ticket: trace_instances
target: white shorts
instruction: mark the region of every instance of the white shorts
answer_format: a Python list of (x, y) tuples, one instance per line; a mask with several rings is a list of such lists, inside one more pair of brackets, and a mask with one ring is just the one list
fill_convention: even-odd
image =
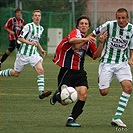
[(130, 67), (128, 63), (126, 62), (121, 62), (123, 63), (115, 64), (110, 64), (104, 63), (100, 63), (98, 72), (99, 74), (98, 81), (99, 89), (102, 89), (100, 90), (107, 88), (109, 88), (110, 84), (111, 80), (112, 82), (113, 76), (117, 76), (116, 77), (120, 83), (121, 82), (124, 80), (128, 80), (132, 81), (132, 75)]
[(43, 61), (43, 59), (38, 53), (36, 54), (35, 54), (31, 56), (21, 55), (23, 54), (17, 54), (16, 56), (16, 60), (14, 64), (14, 70), (18, 72), (21, 72), (23, 69), (25, 65), (30, 64), (33, 68), (39, 61)]

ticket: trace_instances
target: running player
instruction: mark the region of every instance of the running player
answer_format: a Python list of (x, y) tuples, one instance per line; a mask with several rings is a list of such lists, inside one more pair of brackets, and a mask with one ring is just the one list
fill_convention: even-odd
[(16, 47), (18, 51), (18, 48), (19, 50), (20, 45), (21, 44), (17, 43), (18, 36), (24, 25), (24, 19), (20, 18), (22, 17), (22, 10), (19, 8), (18, 7), (15, 11), (15, 17), (10, 18), (6, 23), (4, 27), (4, 28), (8, 33), (8, 37), (9, 43), (10, 41), (9, 47), (3, 55), (0, 60), (0, 71), (1, 69), (1, 65), (14, 50)]
[[(126, 107), (132, 91), (132, 76), (129, 65), (133, 66), (133, 26), (129, 21), (128, 11), (124, 8), (121, 8), (117, 10), (116, 15), (116, 20), (112, 21), (108, 21), (94, 30), (93, 33), (96, 37), (97, 36), (102, 32), (106, 30), (108, 33), (108, 37), (105, 43), (100, 60), (99, 71), (99, 78), (98, 83), (101, 95), (104, 96), (108, 94), (109, 90), (110, 83), (112, 80), (113, 76), (116, 76), (122, 87), (122, 94), (121, 94), (117, 110), (111, 123), (112, 125), (116, 125), (122, 127), (128, 127), (123, 123), (120, 118), (124, 111)], [(128, 55), (130, 55), (130, 58), (128, 62), (128, 59)], [(128, 52), (129, 50), (130, 48), (130, 53)]]
[(42, 64), (43, 59), (39, 54), (37, 48), (39, 49), (42, 54), (42, 56), (45, 56), (46, 53), (41, 46), (39, 42), (40, 39), (44, 29), (40, 24), (41, 18), (41, 11), (39, 10), (34, 10), (32, 14), (32, 16), (33, 22), (31, 23), (26, 24), (20, 34), (18, 38), (21, 43), (21, 45), (18, 52), (16, 60), (14, 64), (14, 69), (8, 69), (1, 71), (0, 72), (0, 76), (13, 76), (18, 77), (23, 69), (25, 65), (30, 64), (36, 71), (38, 75), (37, 78), (38, 87), (39, 91), (39, 98), (42, 99), (50, 95), (51, 93), (51, 91), (44, 92), (44, 70)]

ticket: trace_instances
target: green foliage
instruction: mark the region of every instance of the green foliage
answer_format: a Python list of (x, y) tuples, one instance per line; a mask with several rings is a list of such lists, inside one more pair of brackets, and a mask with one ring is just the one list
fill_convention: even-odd
[[(68, 1), (70, 0), (49, 0), (45, 1), (47, 0), (43, 0), (37, 1), (29, 0), (29, 2), (26, 1), (28, 0), (23, 0), (23, 9), (26, 10), (30, 10), (28, 9), (32, 10), (37, 9), (39, 8), (40, 10), (52, 12), (63, 12), (72, 11), (72, 7), (70, 2)], [(86, 3), (85, 0), (80, 0), (77, 2), (75, 2), (75, 9), (77, 9), (77, 7), (80, 7), (80, 11), (84, 11), (83, 10), (86, 4), (84, 3)], [(32, 1), (32, 5), (31, 3)]]
[(0, 0), (0, 7), (10, 7), (14, 6), (14, 1), (12, 0)]
[[(70, 0), (18, 0), (18, 2), (21, 1), (22, 3), (23, 10), (30, 11), (32, 11), (36, 9), (39, 9), (43, 11), (52, 12), (68, 12), (72, 11), (72, 4), (68, 1)], [(81, 14), (83, 14), (81, 13), (85, 10), (86, 4), (86, 0), (78, 0), (78, 2), (75, 2), (75, 9), (79, 9), (77, 11), (79, 12), (80, 10)], [(15, 8), (15, 0), (3, 0), (5, 1), (0, 0), (0, 7), (10, 7)]]
[[(130, 100), (126, 109), (121, 118), (129, 127), (124, 129), (123, 128), (113, 127), (110, 124), (112, 118), (116, 110), (119, 98), (121, 94), (121, 86), (115, 78), (111, 84), (110, 91), (108, 95), (104, 97), (100, 96), (98, 89), (97, 82), (97, 77), (98, 61), (94, 61), (86, 56), (85, 67), (88, 74), (89, 85), (88, 96), (84, 109), (84, 111), (81, 115), (76, 121), (81, 124), (82, 128), (73, 128), (65, 127), (65, 123), (69, 115), (74, 104), (71, 104), (66, 106), (62, 106), (58, 103), (53, 106), (49, 103), (50, 97), (42, 100), (38, 99), (38, 92), (36, 80), (36, 73), (32, 67), (28, 65), (24, 69), (21, 74), (19, 78), (9, 77), (0, 77), (0, 133), (60, 133), (113, 133), (123, 131), (123, 132), (132, 133), (133, 129), (132, 123), (133, 117), (133, 113), (132, 108), (133, 96)], [(57, 88), (57, 78), (59, 67), (55, 65), (52, 61), (52, 57), (47, 56), (44, 61), (45, 79), (46, 86), (45, 90), (50, 90), (54, 92)], [(15, 55), (12, 54), (2, 65), (2, 69), (11, 68), (13, 67), (13, 63), (15, 59)]]

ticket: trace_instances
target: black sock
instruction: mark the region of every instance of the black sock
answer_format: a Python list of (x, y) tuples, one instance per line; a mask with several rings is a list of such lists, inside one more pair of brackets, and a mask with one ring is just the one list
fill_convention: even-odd
[(0, 60), (2, 64), (5, 60), (6, 60), (9, 55), (5, 53)]
[(83, 112), (83, 108), (85, 103), (85, 101), (78, 100), (74, 106), (72, 112), (70, 116), (71, 117), (75, 120), (76, 120), (79, 115)]

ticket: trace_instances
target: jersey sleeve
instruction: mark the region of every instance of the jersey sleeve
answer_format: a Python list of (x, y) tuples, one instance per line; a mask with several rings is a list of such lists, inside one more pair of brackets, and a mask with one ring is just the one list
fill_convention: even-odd
[(45, 29), (41, 26), (41, 37)]
[(94, 54), (97, 50), (96, 44), (93, 42), (94, 43), (89, 43), (89, 47), (86, 54), (95, 60), (97, 58), (94, 58)]
[(26, 25), (25, 25), (20, 34), (19, 37), (24, 38), (26, 36), (30, 29), (28, 24)]
[(95, 36), (98, 36), (102, 33), (106, 31), (107, 31), (107, 26), (110, 22), (111, 21), (107, 21), (107, 22), (101, 25), (94, 30), (93, 33)]
[(70, 40), (72, 38), (82, 38), (81, 33), (78, 29), (74, 28), (76, 29), (74, 29), (70, 32), (68, 36), (68, 40)]
[(10, 18), (6, 23), (4, 26), (4, 28), (10, 28), (10, 27), (12, 24), (12, 18)]

